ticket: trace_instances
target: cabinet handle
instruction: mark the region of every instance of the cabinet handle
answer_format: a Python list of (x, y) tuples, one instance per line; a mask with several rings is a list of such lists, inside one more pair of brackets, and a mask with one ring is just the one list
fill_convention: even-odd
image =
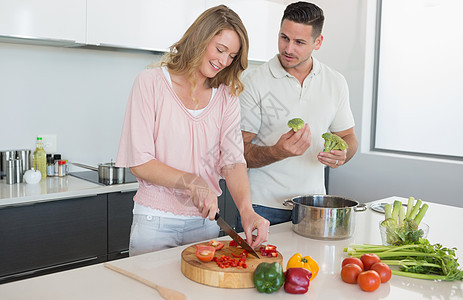
[(34, 36), (12, 35), (0, 35), (0, 39), (1, 39), (5, 41), (16, 42), (21, 41), (25, 42), (26, 41), (32, 43), (41, 44), (39, 43), (58, 45), (67, 46), (74, 45), (72, 46), (77, 46), (84, 45), (74, 40), (59, 39), (51, 38), (38, 37)]
[(135, 47), (126, 45), (121, 45), (106, 43), (100, 43), (96, 45), (102, 47), (115, 48), (124, 49), (137, 51), (149, 51), (161, 54), (165, 53), (167, 50), (168, 49), (165, 50), (150, 48)]
[(0, 282), (5, 279), (16, 278), (34, 274), (43, 271), (51, 270), (63, 267), (75, 265), (82, 263), (89, 262), (95, 260), (99, 258), (96, 256), (92, 257), (91, 257), (70, 262), (51, 266), (49, 267), (45, 267), (23, 272), (5, 276), (4, 277), (0, 277)]

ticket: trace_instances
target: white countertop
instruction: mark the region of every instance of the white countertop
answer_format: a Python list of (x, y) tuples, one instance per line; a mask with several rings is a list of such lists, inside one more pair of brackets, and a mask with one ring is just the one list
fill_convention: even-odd
[[(376, 291), (368, 293), (361, 290), (358, 285), (351, 285), (343, 282), (340, 277), (341, 261), (346, 256), (342, 249), (350, 244), (381, 243), (378, 222), (385, 216), (369, 209), (365, 212), (357, 212), (355, 235), (351, 238), (339, 241), (326, 241), (310, 239), (294, 233), (290, 222), (270, 227), (269, 243), (276, 245), (283, 256), (283, 266), (285, 270), (287, 261), (294, 253), (299, 252), (304, 256), (311, 255), (320, 265), (319, 275), (311, 282), (308, 293), (301, 295), (289, 295), (282, 289), (272, 294), (259, 294), (256, 289), (227, 289), (211, 287), (197, 283), (183, 276), (180, 269), (180, 253), (188, 246), (183, 246), (119, 260), (111, 263), (157, 283), (180, 291), (186, 294), (188, 299), (268, 299), (421, 299), (463, 299), (463, 281), (439, 282), (402, 277), (393, 275), (389, 282), (381, 285)], [(106, 268), (101, 264), (0, 285), (0, 299), (156, 299), (160, 299), (159, 293), (151, 288)], [(463, 240), (460, 234), (447, 228), (463, 228), (463, 208), (453, 207), (426, 202), (431, 206), (423, 220), (430, 225), (429, 239), (431, 243), (440, 243), (447, 247), (458, 247), (457, 255), (460, 259), (460, 264), (463, 257)], [(378, 201), (392, 203), (395, 198), (407, 202), (403, 198), (392, 197)], [(229, 240), (228, 236), (220, 239)]]
[(6, 206), (31, 204), (37, 202), (61, 200), (72, 198), (89, 196), (106, 193), (135, 191), (138, 187), (138, 183), (131, 183), (112, 185), (107, 186), (101, 185), (68, 175), (63, 177), (47, 177), (43, 179), (37, 184), (28, 184), (24, 183), (14, 184), (7, 184), (5, 179), (0, 180), (0, 208)]

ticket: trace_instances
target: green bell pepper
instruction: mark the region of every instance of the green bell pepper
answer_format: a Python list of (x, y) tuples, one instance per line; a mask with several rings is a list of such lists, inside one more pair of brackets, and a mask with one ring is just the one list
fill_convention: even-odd
[(285, 282), (284, 272), (283, 274), (282, 266), (277, 262), (271, 263), (264, 262), (259, 264), (254, 272), (253, 279), (254, 284), (257, 289), (261, 293), (267, 293), (269, 294), (279, 290)]

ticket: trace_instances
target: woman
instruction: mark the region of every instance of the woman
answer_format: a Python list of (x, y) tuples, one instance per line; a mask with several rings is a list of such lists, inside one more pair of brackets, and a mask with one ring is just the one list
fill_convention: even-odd
[(117, 167), (130, 167), (131, 172), (138, 178), (139, 188), (134, 198), (134, 212), (129, 251), (130, 256), (218, 237), (220, 229), (214, 220), (215, 215), (218, 210), (217, 197), (221, 192), (219, 185), (220, 175), (224, 178), (242, 218), (242, 224), (248, 241), (252, 241), (252, 231), (257, 229), (257, 235), (250, 247), (256, 247), (267, 240), (269, 222), (255, 213), (252, 208), (241, 134), (238, 95), (243, 89), (239, 76), (247, 66), (248, 41), (246, 29), (237, 14), (225, 6), (221, 5), (209, 9), (202, 13), (181, 38), (162, 59), (161, 67), (142, 71), (136, 79), (131, 92), (124, 122), (117, 160)]

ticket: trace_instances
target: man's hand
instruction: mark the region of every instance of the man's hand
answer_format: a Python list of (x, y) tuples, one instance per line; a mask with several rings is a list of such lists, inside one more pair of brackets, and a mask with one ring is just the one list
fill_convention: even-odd
[(291, 128), (287, 133), (283, 134), (274, 146), (272, 146), (274, 155), (282, 159), (294, 156), (299, 156), (305, 153), (306, 150), (310, 147), (311, 143), (311, 133), (308, 124), (305, 124), (304, 127), (296, 132)]
[(332, 132), (341, 137), (348, 145), (348, 149), (343, 151), (339, 150), (331, 150), (330, 153), (320, 152), (317, 157), (320, 162), (332, 168), (336, 168), (346, 163), (353, 157), (357, 150), (358, 146), (358, 141), (355, 134), (353, 127), (352, 128), (339, 132)]
[(336, 168), (342, 165), (346, 162), (347, 156), (347, 150), (331, 150), (330, 153), (324, 152), (320, 152), (317, 158), (321, 163), (326, 165), (332, 168)]

